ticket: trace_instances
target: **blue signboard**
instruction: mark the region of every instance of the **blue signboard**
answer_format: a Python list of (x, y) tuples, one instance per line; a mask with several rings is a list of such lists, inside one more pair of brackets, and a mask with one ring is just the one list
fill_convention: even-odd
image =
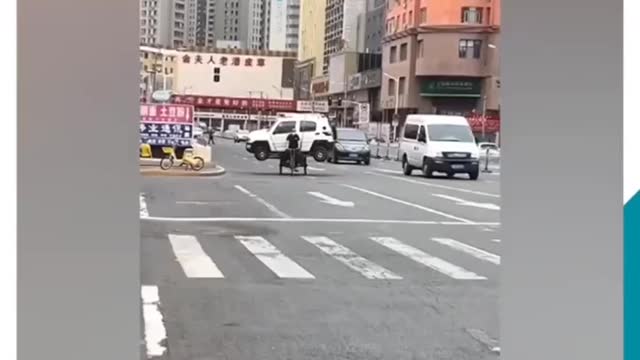
[(141, 111), (140, 136), (140, 142), (145, 144), (161, 146), (191, 146), (193, 139), (193, 131), (194, 127), (193, 120), (193, 108), (189, 106), (173, 104), (166, 105), (162, 104), (141, 104)]
[(140, 125), (141, 137), (140, 135), (141, 142), (151, 145), (155, 145), (168, 146), (172, 145), (183, 146), (190, 146), (193, 138), (193, 125), (178, 124), (142, 123)]

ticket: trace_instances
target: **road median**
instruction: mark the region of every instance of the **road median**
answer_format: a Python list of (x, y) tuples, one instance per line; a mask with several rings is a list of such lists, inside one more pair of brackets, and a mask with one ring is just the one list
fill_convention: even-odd
[(224, 175), (226, 171), (223, 167), (213, 164), (207, 166), (200, 171), (188, 170), (180, 166), (175, 166), (169, 170), (164, 170), (159, 167), (159, 161), (156, 165), (151, 161), (146, 161), (144, 165), (141, 160), (140, 169), (140, 173), (144, 176), (189, 177), (212, 177)]

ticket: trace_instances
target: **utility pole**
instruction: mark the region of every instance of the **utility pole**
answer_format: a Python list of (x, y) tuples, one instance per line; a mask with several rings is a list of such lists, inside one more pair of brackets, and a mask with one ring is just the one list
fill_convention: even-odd
[(347, 83), (348, 79), (347, 72), (347, 52), (348, 42), (346, 38), (343, 38), (343, 64), (344, 80), (343, 78), (344, 84), (344, 92), (342, 104), (343, 106), (343, 117), (342, 126), (346, 128), (347, 122), (347, 105), (346, 105), (348, 93), (348, 87)]
[(392, 125), (394, 125), (394, 140), (396, 136), (397, 138), (396, 130), (397, 132), (397, 128), (399, 121), (399, 93), (400, 85), (399, 78), (395, 77), (392, 76), (386, 73), (383, 73), (383, 75), (393, 80), (394, 80), (395, 86), (395, 106), (394, 115), (392, 121)]
[(485, 94), (483, 97), (482, 117), (481, 122), (482, 120), (482, 141), (486, 141), (486, 119), (487, 97)]

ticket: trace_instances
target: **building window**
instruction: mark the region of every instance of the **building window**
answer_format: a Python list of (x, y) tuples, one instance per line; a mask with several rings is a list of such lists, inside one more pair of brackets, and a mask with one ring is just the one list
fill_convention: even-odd
[(424, 7), (420, 9), (420, 18), (419, 20), (420, 24), (424, 24), (427, 23), (427, 8), (424, 8)]
[(406, 78), (404, 77), (400, 77), (399, 80), (399, 89), (398, 91), (399, 95), (404, 95), (405, 91), (406, 83)]
[(482, 14), (483, 10), (482, 8), (470, 7), (463, 7), (462, 10), (462, 17), (461, 22), (464, 24), (482, 24)]
[(418, 49), (417, 53), (417, 57), (420, 58), (424, 57), (424, 41), (422, 40), (418, 40), (417, 45), (417, 49)]
[(396, 87), (395, 82), (393, 79), (389, 79), (388, 82), (388, 96), (395, 96), (395, 92), (396, 90), (395, 85)]
[(409, 11), (409, 15), (408, 19), (409, 25), (413, 25), (413, 11)]
[(400, 60), (401, 62), (407, 60), (408, 50), (408, 44), (406, 43), (402, 44), (401, 43), (400, 52)]
[(463, 39), (459, 41), (459, 58), (469, 58), (473, 57), (475, 59), (479, 59), (481, 55), (481, 51), (482, 41), (480, 40), (473, 40)]
[(390, 50), (390, 54), (389, 63), (393, 63), (397, 62), (397, 48), (396, 46), (392, 46)]

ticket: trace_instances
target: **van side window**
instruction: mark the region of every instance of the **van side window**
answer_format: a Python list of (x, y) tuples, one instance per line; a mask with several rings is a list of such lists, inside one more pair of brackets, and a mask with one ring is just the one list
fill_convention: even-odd
[(418, 140), (426, 142), (426, 131), (424, 126), (420, 126), (418, 137)]
[(408, 124), (405, 126), (404, 133), (404, 137), (405, 139), (416, 140), (418, 133), (419, 126), (414, 124)]

